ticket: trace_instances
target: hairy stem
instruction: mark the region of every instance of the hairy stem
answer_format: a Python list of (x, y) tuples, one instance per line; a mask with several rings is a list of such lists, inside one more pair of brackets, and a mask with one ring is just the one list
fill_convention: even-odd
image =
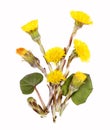
[(48, 110), (51, 105), (53, 98), (53, 90), (51, 86), (50, 87), (50, 83), (48, 86), (49, 90), (49, 100), (47, 106), (47, 108)]
[(53, 122), (55, 122), (57, 117), (56, 114), (56, 107), (57, 101), (56, 103), (56, 98), (57, 90), (56, 92), (57, 85), (53, 85), (52, 88), (53, 94), (52, 92), (52, 97), (49, 99), (53, 99), (51, 100), (53, 101), (49, 100), (51, 101), (51, 109), (53, 120)]
[(65, 74), (64, 74), (66, 78), (68, 76), (69, 72), (69, 68), (72, 61), (76, 56), (76, 55), (72, 50), (72, 52), (69, 57), (67, 62)]
[(76, 35), (77, 31), (80, 27), (76, 25), (74, 25), (73, 31), (72, 31), (69, 42), (66, 48), (65, 49), (65, 53), (67, 54), (71, 46), (72, 42), (74, 36)]
[[(70, 36), (69, 42), (67, 46), (67, 47), (64, 48), (64, 49), (66, 56), (71, 46), (73, 38), (76, 34), (77, 32), (80, 27), (76, 25), (75, 24), (72, 32)], [(65, 57), (61, 60), (60, 67), (59, 67), (62, 71), (63, 69), (63, 68), (66, 62)], [(67, 72), (66, 75), (68, 75)], [(63, 66), (62, 67), (62, 65), (63, 65)], [(68, 71), (68, 73), (69, 73), (69, 72)]]
[(46, 78), (47, 76), (47, 74), (46, 69), (41, 66), (39, 66), (39, 70), (41, 70), (41, 71), (45, 76)]
[(67, 105), (68, 100), (71, 98), (72, 94), (78, 90), (79, 89), (72, 87), (74, 86), (70, 86), (69, 91), (65, 99), (61, 105), (60, 114), (61, 115), (66, 107)]
[(44, 56), (45, 54), (45, 50), (42, 44), (40, 39), (36, 41), (39, 45), (41, 51), (46, 62), (50, 71), (52, 71), (52, 67), (50, 63), (46, 61), (46, 60)]
[(57, 92), (57, 99), (56, 97), (57, 102), (56, 107), (56, 111), (59, 112), (61, 107), (62, 97), (62, 93), (61, 86), (59, 86)]

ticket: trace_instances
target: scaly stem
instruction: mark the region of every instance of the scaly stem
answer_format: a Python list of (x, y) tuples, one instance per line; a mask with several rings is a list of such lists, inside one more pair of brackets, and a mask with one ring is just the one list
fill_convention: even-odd
[(52, 86), (50, 84), (48, 85), (47, 85), (49, 89), (49, 100), (47, 106), (48, 111), (49, 109), (49, 108), (51, 105), (53, 98), (54, 93), (53, 92)]
[(78, 88), (74, 88), (73, 86), (70, 86), (69, 91), (65, 99), (61, 105), (60, 114), (61, 115), (66, 107), (67, 105), (68, 100), (71, 98), (72, 94), (78, 90)]
[(41, 66), (40, 64), (40, 60), (39, 59), (35, 57), (36, 58), (35, 65), (45, 76), (46, 78), (47, 74), (46, 69)]
[(66, 76), (64, 77), (67, 77), (69, 73), (69, 70), (70, 64), (72, 61), (76, 56), (76, 55), (73, 50), (69, 57), (67, 63), (66, 67), (66, 71), (64, 75)]
[(52, 71), (52, 67), (50, 63), (46, 61), (46, 60), (44, 56), (45, 54), (45, 50), (42, 44), (40, 39), (36, 41), (39, 45), (41, 51), (46, 62), (50, 71)]
[(45, 53), (45, 50), (41, 42), (40, 38), (35, 41), (39, 44), (39, 46), (41, 51), (44, 57)]
[[(74, 27), (70, 37), (69, 42), (67, 46), (67, 47), (64, 48), (64, 49), (66, 56), (71, 46), (72, 42), (74, 36), (76, 35), (77, 31), (80, 27), (76, 25), (74, 25)], [(61, 60), (60, 67), (59, 67), (62, 71), (63, 69), (63, 68), (66, 62), (65, 57)], [(66, 74), (68, 75), (67, 72)], [(63, 65), (63, 66), (62, 67), (62, 65)], [(68, 73), (69, 73), (69, 72), (68, 71)]]
[(53, 109), (52, 107), (53, 111), (53, 114), (52, 112), (53, 116), (53, 120), (55, 123), (56, 119), (56, 116), (57, 118), (56, 113), (56, 102), (57, 104), (56, 99), (56, 87), (58, 86), (55, 85), (53, 86), (54, 88), (53, 101), (53, 107), (52, 105)]
[(70, 38), (69, 42), (66, 48), (65, 49), (65, 53), (67, 54), (69, 50), (69, 49), (71, 46), (73, 38), (76, 34), (77, 31), (80, 27), (76, 25), (75, 24), (71, 35)]
[(61, 108), (62, 97), (62, 93), (61, 86), (59, 86), (57, 90), (57, 98), (56, 111), (59, 112)]
[(46, 76), (44, 77), (47, 77), (47, 73), (45, 67), (44, 69), (41, 65), (38, 67), (41, 72)]
[(52, 94), (49, 99), (47, 106), (47, 108), (48, 110), (51, 105), (53, 98), (53, 94)]
[(66, 62), (65, 58), (64, 57), (61, 61), (59, 67), (58, 65), (58, 70), (64, 71), (63, 70), (64, 66)]
[(57, 94), (56, 87), (58, 86), (53, 84), (52, 86), (52, 90), (50, 95), (51, 95), (48, 105), (50, 106), (51, 104), (51, 113), (52, 111), (53, 122), (57, 121), (56, 120), (56, 116), (57, 118), (56, 113), (56, 103), (57, 105), (56, 98), (56, 92)]

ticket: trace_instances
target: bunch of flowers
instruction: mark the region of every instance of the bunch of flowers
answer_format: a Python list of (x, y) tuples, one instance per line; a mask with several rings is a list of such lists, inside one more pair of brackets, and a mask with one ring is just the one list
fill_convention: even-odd
[[(43, 73), (37, 73), (39, 72), (32, 73), (25, 76), (20, 80), (20, 88), (23, 94), (30, 94), (34, 92), (32, 91), (36, 91), (37, 94), (40, 101), (40, 104), (37, 103), (36, 99), (32, 98), (34, 97), (29, 97), (27, 100), (32, 109), (36, 112), (42, 117), (45, 117), (51, 110), (53, 121), (54, 122), (55, 122), (57, 117), (57, 112), (61, 116), (68, 103), (69, 99), (73, 99), (71, 101), (77, 105), (81, 104), (85, 102), (92, 91), (93, 87), (92, 86), (91, 78), (90, 78), (89, 74), (88, 74), (78, 71), (75, 73), (71, 73), (70, 75), (70, 70), (69, 70), (71, 62), (76, 58), (80, 58), (82, 62), (86, 62), (89, 61), (90, 57), (90, 52), (88, 47), (86, 43), (78, 39), (74, 39), (74, 37), (79, 29), (83, 27), (84, 25), (88, 25), (92, 24), (92, 22), (89, 15), (81, 11), (77, 11), (71, 10), (70, 14), (74, 21), (74, 26), (67, 47), (62, 48), (60, 47), (54, 47), (46, 51), (45, 50), (43, 46), (41, 41), (41, 37), (38, 30), (38, 20), (33, 20), (23, 26), (22, 25), (22, 30), (30, 35), (32, 39), (33, 40), (37, 43), (40, 48), (42, 54), (46, 64), (47, 64), (47, 69), (41, 65), (39, 58), (33, 55), (33, 53), (24, 48), (18, 48), (16, 49), (16, 53), (18, 54), (27, 62), (33, 67), (38, 69)], [(47, 103), (45, 103), (37, 88), (38, 84), (42, 82), (43, 81), (43, 77), (45, 77), (47, 81), (47, 83), (46, 87), (47, 87), (49, 91), (49, 95), (44, 95), (49, 97)], [(73, 42), (74, 46), (72, 50), (67, 58), (67, 53), (68, 53)]]

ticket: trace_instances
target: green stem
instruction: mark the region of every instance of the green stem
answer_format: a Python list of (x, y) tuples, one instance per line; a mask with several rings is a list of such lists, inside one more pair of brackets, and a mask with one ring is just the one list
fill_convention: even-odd
[(45, 54), (45, 50), (42, 44), (40, 39), (36, 41), (39, 45), (41, 51), (46, 62), (50, 71), (52, 71), (52, 67), (50, 63), (46, 61), (46, 60), (44, 56)]

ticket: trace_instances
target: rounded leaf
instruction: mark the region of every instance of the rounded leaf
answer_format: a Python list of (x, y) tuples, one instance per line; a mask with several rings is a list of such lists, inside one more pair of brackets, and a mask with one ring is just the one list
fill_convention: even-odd
[(89, 75), (87, 75), (87, 79), (85, 81), (83, 85), (81, 85), (79, 89), (77, 89), (79, 90), (74, 93), (73, 94), (71, 97), (72, 101), (77, 105), (81, 104), (85, 102), (92, 91), (93, 89), (91, 79)]
[(38, 73), (33, 73), (29, 74), (23, 77), (20, 81), (20, 88), (23, 94), (31, 94), (34, 90), (35, 86), (40, 83), (43, 79), (43, 78), (42, 74)]

